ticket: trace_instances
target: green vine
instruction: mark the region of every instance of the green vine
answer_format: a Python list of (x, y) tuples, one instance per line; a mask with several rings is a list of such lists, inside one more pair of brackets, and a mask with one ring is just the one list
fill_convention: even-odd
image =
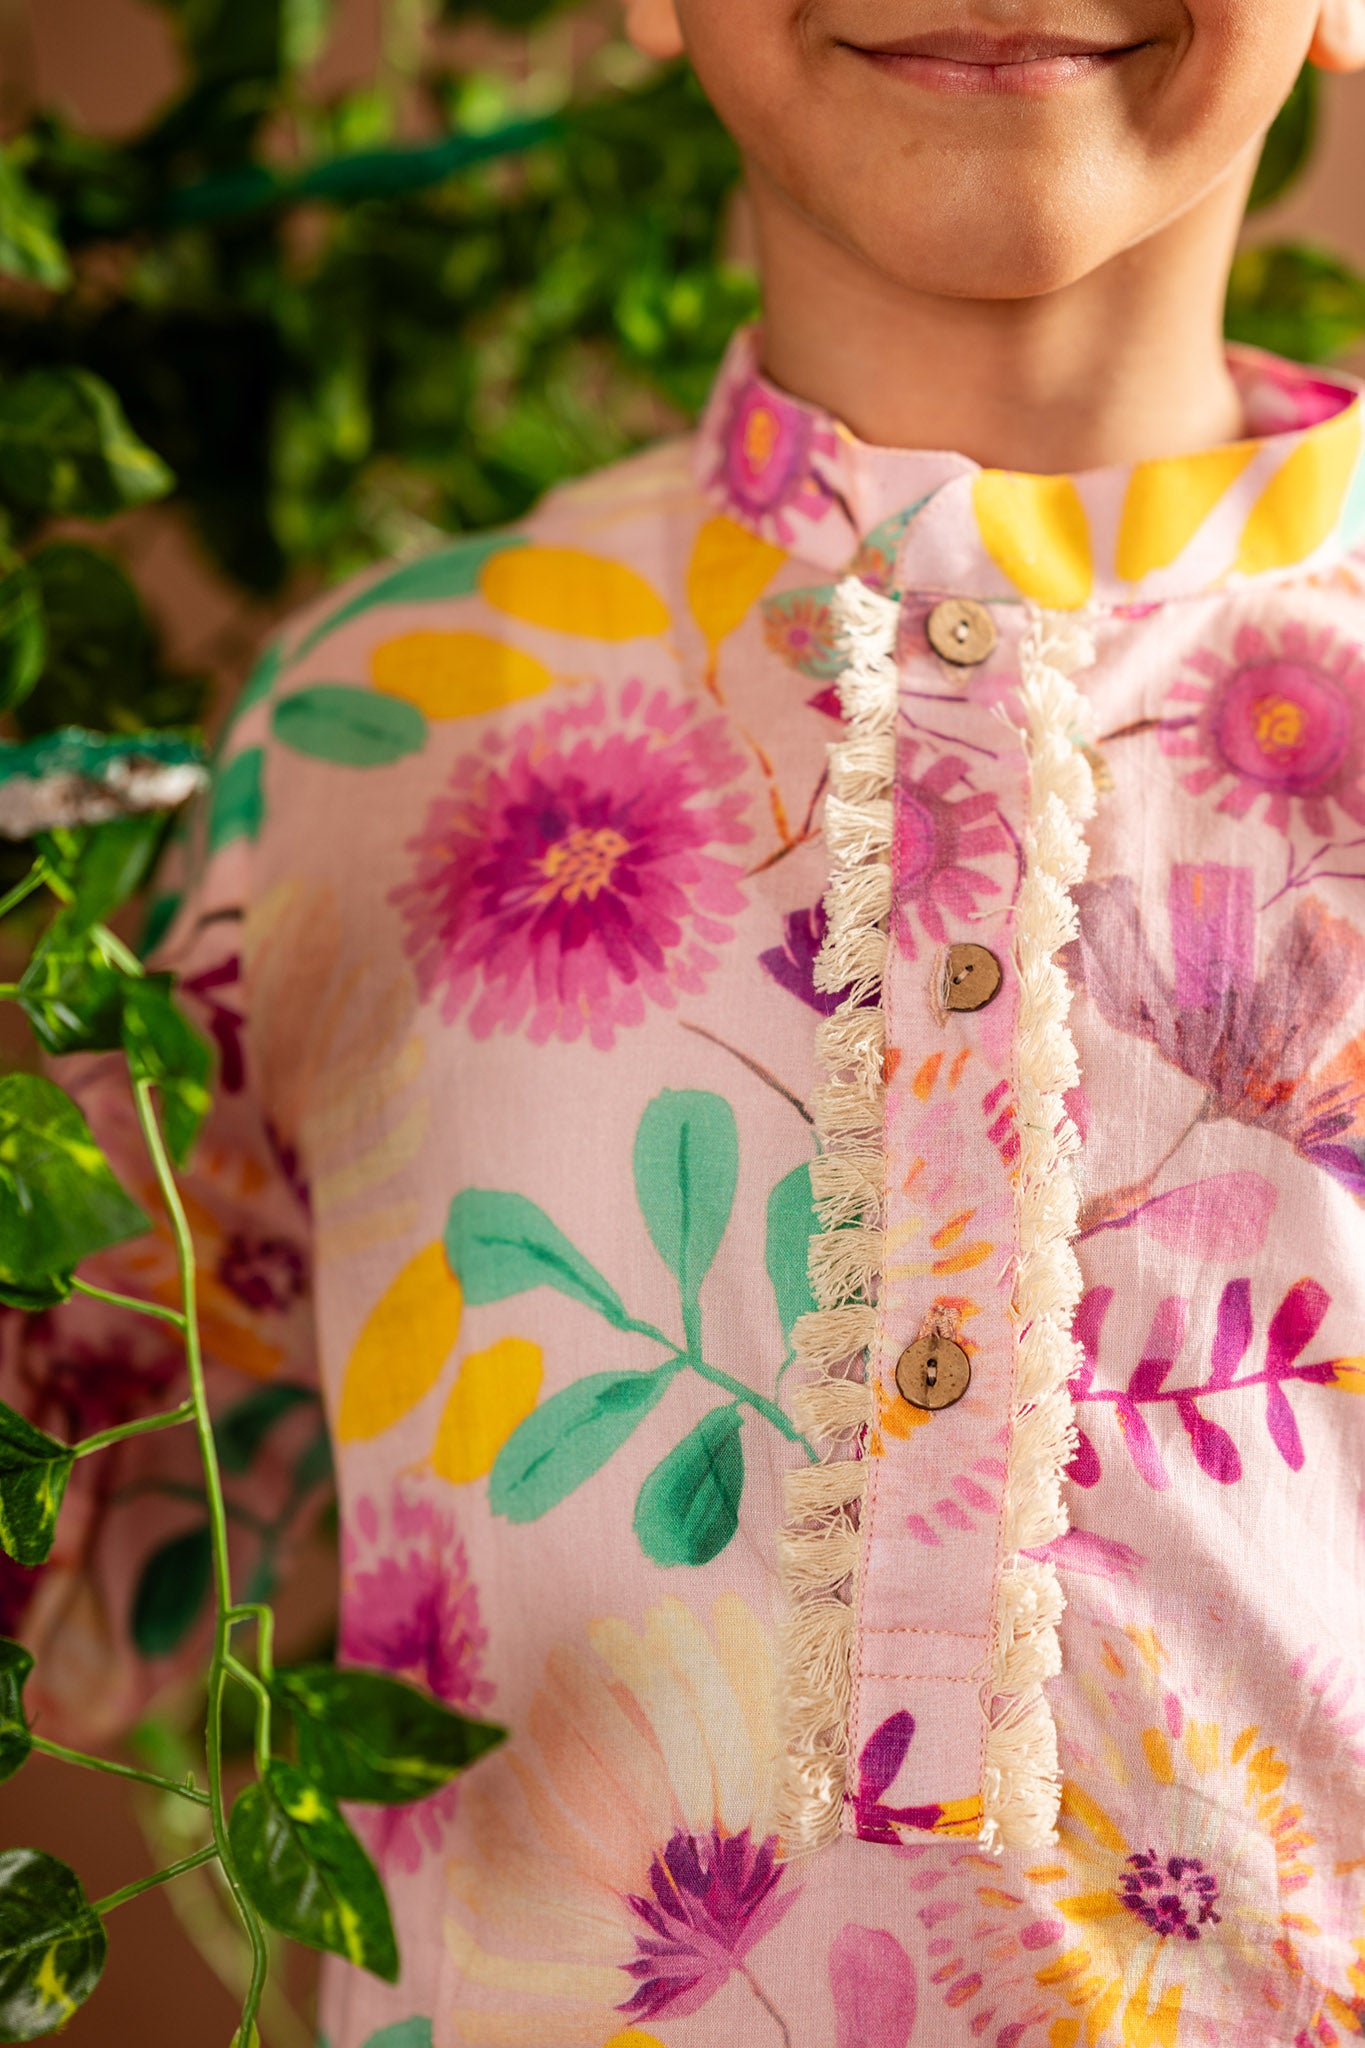
[[(68, 1479), (77, 1463), (155, 1431), (192, 1427), (197, 1444), (210, 1547), (213, 1623), (207, 1678), (202, 1770), (181, 1781), (51, 1741), (31, 1730), (23, 1699), (34, 1658), (21, 1644), (0, 1638), (0, 1777), (12, 1776), (34, 1751), (67, 1765), (112, 1774), (202, 1810), (209, 1840), (92, 1904), (72, 1869), (41, 1851), (20, 1848), (0, 1852), (0, 2041), (29, 2041), (56, 2030), (93, 1991), (105, 1962), (107, 1915), (142, 1892), (214, 1865), (235, 1907), (251, 1958), (236, 2041), (254, 2043), (270, 1958), (267, 1928), (343, 1956), (393, 1982), (399, 1969), (396, 1939), (381, 1879), (337, 1806), (342, 1798), (402, 1804), (438, 1789), (500, 1739), (500, 1729), (463, 1718), (385, 1673), (275, 1668), (273, 1610), (264, 1602), (234, 1598), (226, 1500), (201, 1346), (195, 1248), (177, 1177), (209, 1105), (209, 1051), (176, 1007), (168, 975), (151, 975), (103, 920), (116, 903), (92, 883), (128, 835), (129, 821), (48, 837), (27, 876), (8, 893), (10, 913), (46, 887), (56, 907), (10, 991), (44, 1047), (57, 1054), (122, 1049), (137, 1121), (175, 1249), (179, 1305), (148, 1302), (80, 1277), (78, 1263), (146, 1231), (149, 1220), (120, 1184), (74, 1099), (44, 1075), (17, 1072), (0, 1079), (0, 1302), (57, 1313), (75, 1295), (113, 1312), (150, 1316), (180, 1337), (188, 1394), (173, 1405), (66, 1444), (0, 1403), (0, 1546), (22, 1566), (41, 1567), (51, 1554)], [(255, 1781), (229, 1806), (224, 1783), (224, 1695), (230, 1683), (245, 1690), (254, 1716)], [(295, 1731), (296, 1761), (276, 1755), (274, 1708), (286, 1707)], [(234, 1630), (255, 1628), (254, 1659), (234, 1648)]]

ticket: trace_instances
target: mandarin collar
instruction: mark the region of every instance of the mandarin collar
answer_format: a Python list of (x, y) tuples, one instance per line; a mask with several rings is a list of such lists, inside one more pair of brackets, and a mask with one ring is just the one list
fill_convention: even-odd
[(1058, 476), (990, 470), (957, 453), (874, 447), (820, 408), (783, 392), (761, 370), (761, 331), (742, 329), (729, 346), (695, 443), (699, 482), (722, 511), (745, 528), (831, 575), (856, 572), (876, 587), (1032, 602), (1066, 611), (1091, 605), (1125, 609), (1269, 579), (1327, 570), (1365, 537), (1365, 440), (1361, 386), (1343, 373), (1311, 371), (1260, 351), (1230, 346), (1228, 364), (1242, 396), (1248, 438), (1193, 454)]

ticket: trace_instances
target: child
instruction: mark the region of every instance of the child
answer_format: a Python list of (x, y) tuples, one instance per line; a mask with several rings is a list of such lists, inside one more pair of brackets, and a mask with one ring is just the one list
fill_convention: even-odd
[[(454, 1789), (368, 1835), (395, 1902), (405, 1970), (397, 1991), (330, 1964), (323, 2018), (331, 2048), (1308, 2048), (1365, 2031), (1365, 565), (1361, 402), (1351, 383), (1246, 352), (1223, 352), (1218, 327), (1229, 261), (1259, 143), (1309, 47), (1318, 64), (1365, 63), (1365, 0), (631, 0), (640, 47), (664, 57), (685, 47), (746, 154), (768, 306), (733, 346), (699, 434), (555, 495), (518, 531), (463, 542), (331, 596), (285, 633), (242, 702), (206, 825), (207, 862), (168, 953), (222, 1048), (219, 1110), (192, 1182), (214, 1350), (285, 1384), (318, 1372), (341, 1474), (343, 1657), (386, 1667), (505, 1725), (510, 1741)], [(121, 1632), (144, 1557), (184, 1524), (146, 1506), (176, 1452), (155, 1436), (126, 1466), (82, 1571), (94, 1502), (30, 1613), (31, 1635), (74, 1608)], [(89, 1689), (65, 1621), (69, 1694)]]

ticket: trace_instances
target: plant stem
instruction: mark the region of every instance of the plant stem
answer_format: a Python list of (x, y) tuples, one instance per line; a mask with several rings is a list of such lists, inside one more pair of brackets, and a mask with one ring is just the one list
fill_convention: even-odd
[(258, 1628), (257, 1649), (257, 1664), (262, 1680), (269, 1687), (274, 1675), (273, 1645), (274, 1611), (268, 1604), (247, 1603), (235, 1606), (228, 1614), (229, 1627), (254, 1620)]
[(105, 1289), (75, 1277), (72, 1282), (73, 1290), (93, 1299), (169, 1323), (183, 1331), (186, 1325), (186, 1318), (180, 1310)]
[(268, 1953), (261, 1922), (241, 1886), (229, 1845), (223, 1785), (222, 1700), (227, 1673), (232, 1596), (225, 1502), (206, 1389), (197, 1315), (197, 1280), (192, 1235), (158, 1121), (150, 1082), (140, 1079), (133, 1084), (137, 1116), (174, 1236), (184, 1317), (186, 1358), (209, 1517), (216, 1613), (214, 1642), (207, 1684), (206, 1756), (214, 1841), (226, 1881), (252, 1947), (252, 1970), (242, 2014), (241, 2035), (247, 2041), (258, 2010), (268, 1967)]
[(112, 1911), (121, 1904), (182, 1874), (215, 1859), (219, 1853), (216, 1843), (212, 1843), (154, 1874), (132, 1883), (94, 1903), (93, 1910), (102, 1916)]
[(0, 987), (0, 1000), (16, 1000), (19, 994), (19, 983), (2, 983)]
[(42, 887), (48, 878), (45, 862), (39, 858), (24, 878), (0, 898), (0, 918), (6, 916), (29, 896)]
[(136, 979), (145, 978), (146, 970), (136, 954), (111, 930), (102, 923), (92, 927), (92, 936), (106, 955), (124, 974)]
[(256, 1696), (257, 1708), (255, 1735), (256, 1761), (258, 1773), (263, 1776), (271, 1758), (271, 1696), (264, 1682), (234, 1655), (228, 1654), (224, 1660), (225, 1671)]
[(805, 1437), (779, 1406), (721, 1369), (716, 1368), (693, 1356), (687, 1361), (700, 1376), (728, 1392), (734, 1400), (751, 1407), (763, 1415), (789, 1440), (802, 1446), (811, 1462), (818, 1462), (818, 1455)]
[(126, 1439), (159, 1431), (194, 1421), (196, 1412), (193, 1401), (186, 1401), (176, 1409), (111, 1428), (91, 1436), (72, 1447), (74, 1456), (83, 1457), (99, 1451)]
[(34, 1735), (31, 1739), (33, 1749), (60, 1761), (140, 1783), (158, 1790), (171, 1793), (205, 1806), (209, 1804), (208, 1794), (199, 1788), (182, 1784), (134, 1767), (84, 1753)]

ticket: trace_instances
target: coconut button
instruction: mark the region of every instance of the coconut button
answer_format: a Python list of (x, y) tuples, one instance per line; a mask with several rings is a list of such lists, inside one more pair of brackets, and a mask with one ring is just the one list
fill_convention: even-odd
[(972, 1012), (985, 1007), (998, 992), (1002, 982), (1002, 970), (997, 957), (986, 948), (973, 943), (951, 945), (944, 960), (942, 998), (945, 1010), (957, 1012)]
[(938, 602), (926, 620), (926, 634), (932, 648), (946, 662), (959, 667), (974, 667), (984, 662), (994, 650), (998, 642), (998, 630), (990, 612), (984, 605), (967, 599), (951, 598)]
[(950, 1339), (925, 1337), (908, 1346), (901, 1354), (896, 1369), (896, 1383), (902, 1398), (918, 1409), (937, 1410), (949, 1407), (961, 1399), (970, 1385), (971, 1371), (969, 1358), (960, 1345)]

